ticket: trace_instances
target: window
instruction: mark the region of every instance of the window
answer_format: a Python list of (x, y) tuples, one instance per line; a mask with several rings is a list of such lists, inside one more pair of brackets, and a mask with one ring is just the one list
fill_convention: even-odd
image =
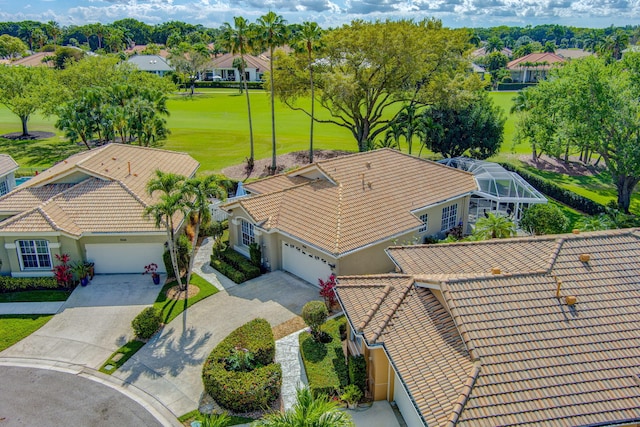
[(457, 225), (457, 204), (447, 206), (443, 208), (442, 214), (441, 231), (445, 231), (449, 230)]
[(17, 246), (18, 254), (22, 269), (50, 269), (52, 266), (51, 257), (48, 246), (48, 241), (44, 240), (22, 240), (16, 242)]
[(255, 242), (254, 231), (254, 225), (246, 221), (242, 220), (241, 225), (241, 242), (243, 246), (248, 246)]
[(0, 196), (8, 193), (9, 191), (8, 186), (6, 180), (2, 180), (4, 181), (0, 181)]
[(428, 230), (428, 214), (425, 213), (425, 214), (420, 215), (419, 218), (421, 220), (423, 224), (419, 229), (418, 231), (420, 232), (424, 232)]

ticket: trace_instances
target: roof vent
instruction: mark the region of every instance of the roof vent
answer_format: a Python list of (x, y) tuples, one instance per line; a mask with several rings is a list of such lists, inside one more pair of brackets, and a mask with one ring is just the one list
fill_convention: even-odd
[(491, 270), (491, 272), (493, 275), (497, 275), (501, 274), (501, 269), (497, 267), (493, 267)]
[(572, 295), (569, 295), (565, 297), (565, 301), (568, 306), (572, 306), (577, 303), (577, 299), (576, 297)]
[(588, 254), (580, 254), (579, 258), (581, 262), (586, 263), (588, 263), (590, 260), (590, 255)]
[(365, 165), (367, 168), (371, 168), (371, 162), (367, 161), (366, 163), (365, 161)]
[(557, 280), (556, 298), (558, 298), (558, 300), (561, 296), (561, 290), (562, 282), (561, 280)]
[(576, 228), (577, 229), (574, 229), (573, 228), (572, 233), (578, 235), (576, 234), (580, 234), (580, 230)]

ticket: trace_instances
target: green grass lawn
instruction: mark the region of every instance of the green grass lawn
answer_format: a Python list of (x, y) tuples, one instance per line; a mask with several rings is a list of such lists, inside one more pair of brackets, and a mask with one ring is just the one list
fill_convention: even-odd
[[(145, 343), (141, 341), (137, 340), (133, 340), (128, 342), (111, 355), (107, 361), (102, 365), (99, 371), (104, 373), (110, 375), (114, 372), (120, 367), (136, 353), (139, 349), (143, 347)], [(112, 368), (111, 370), (105, 368), (111, 364)], [(118, 354), (123, 354), (118, 360)]]
[(71, 293), (71, 291), (57, 290), (36, 290), (34, 291), (25, 291), (5, 293), (0, 294), (0, 303), (21, 302), (49, 302), (66, 301)]
[(299, 335), (300, 351), (309, 383), (311, 389), (330, 393), (333, 390), (337, 391), (348, 384), (348, 371), (340, 338), (339, 328), (340, 324), (346, 324), (346, 318), (343, 316), (329, 320), (322, 326), (322, 330), (326, 332), (332, 337), (332, 341), (327, 344), (316, 342), (308, 332), (303, 332)]
[[(204, 415), (197, 410), (193, 410), (177, 418), (182, 424), (186, 426), (190, 426), (193, 421), (203, 421)], [(230, 415), (229, 418), (230, 418), (228, 423), (224, 424), (224, 427), (228, 427), (237, 425), (242, 424), (248, 424), (256, 420), (250, 418)]]
[(192, 274), (191, 281), (191, 285), (197, 286), (200, 290), (197, 295), (187, 300), (177, 300), (167, 299), (166, 294), (167, 290), (176, 285), (177, 285), (177, 281), (172, 281), (165, 284), (159, 294), (154, 305), (154, 307), (162, 312), (162, 322), (167, 324), (189, 307), (205, 298), (206, 298), (218, 292), (218, 289), (216, 288), (204, 279), (196, 274)]
[(0, 352), (33, 333), (49, 321), (54, 315), (0, 315)]

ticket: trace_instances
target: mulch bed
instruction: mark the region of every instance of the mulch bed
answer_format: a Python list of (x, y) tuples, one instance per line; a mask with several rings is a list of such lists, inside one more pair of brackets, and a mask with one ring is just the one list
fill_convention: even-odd
[(185, 300), (186, 298), (190, 298), (198, 294), (200, 290), (197, 286), (189, 284), (187, 291), (180, 291), (177, 285), (167, 290), (166, 295), (168, 299), (177, 300)]
[(517, 158), (527, 165), (542, 171), (547, 171), (562, 174), (569, 176), (593, 176), (599, 174), (605, 169), (603, 160), (597, 167), (591, 164), (586, 164), (580, 161), (577, 156), (569, 156), (569, 163), (544, 155), (540, 156), (536, 162), (533, 161), (531, 155), (522, 155)]

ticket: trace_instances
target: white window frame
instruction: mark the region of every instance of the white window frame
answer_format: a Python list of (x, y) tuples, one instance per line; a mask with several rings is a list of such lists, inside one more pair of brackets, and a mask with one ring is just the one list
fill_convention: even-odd
[[(51, 270), (53, 266), (48, 240), (35, 239), (33, 240), (19, 240), (15, 241), (17, 253), (21, 270)], [(31, 256), (35, 255), (35, 259), (37, 263), (37, 267), (25, 266), (24, 257), (26, 255)], [(41, 261), (40, 257), (46, 255), (48, 259), (48, 265), (41, 265)], [(39, 251), (37, 250), (42, 248), (42, 246), (38, 246), (38, 242), (44, 242), (44, 247), (47, 252)], [(24, 252), (23, 249), (30, 249), (34, 252)], [(23, 243), (27, 245), (29, 246), (23, 246)]]
[(428, 213), (424, 213), (420, 215), (419, 216), (420, 221), (421, 220), (423, 224), (420, 227), (418, 231), (419, 232), (426, 232), (428, 229)]
[(253, 224), (245, 220), (241, 220), (241, 224), (240, 231), (241, 229), (240, 238), (240, 244), (245, 247), (249, 247), (250, 244), (255, 243), (255, 233)]
[(0, 196), (7, 194), (9, 191), (9, 186), (6, 179), (4, 179), (0, 181)]
[(447, 231), (451, 229), (457, 225), (457, 211), (458, 203), (443, 207), (442, 214), (441, 227), (441, 231)]

